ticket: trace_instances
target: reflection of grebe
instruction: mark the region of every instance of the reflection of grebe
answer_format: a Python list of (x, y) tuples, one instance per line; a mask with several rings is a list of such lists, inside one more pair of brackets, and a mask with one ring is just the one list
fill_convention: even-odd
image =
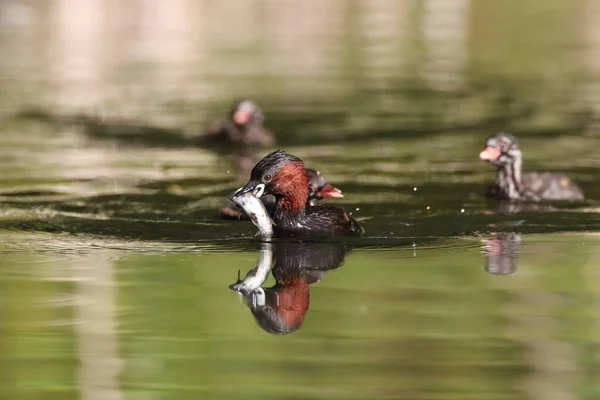
[(521, 239), (519, 235), (513, 232), (501, 232), (490, 234), (494, 237), (490, 239), (481, 240), (483, 253), (486, 258), (486, 264), (485, 268), (488, 273), (499, 275), (508, 275), (516, 272), (516, 260)]
[[(273, 334), (285, 334), (293, 332), (301, 326), (310, 303), (310, 295), (309, 284), (320, 281), (327, 270), (336, 268), (342, 264), (348, 251), (343, 244), (318, 244), (277, 242), (262, 244), (259, 260), (255, 267), (251, 269), (243, 280), (238, 278), (237, 282), (229, 286), (233, 290), (239, 292), (245, 297), (247, 305), (261, 328), (266, 331)], [(260, 287), (266, 280), (271, 267), (276, 284), (268, 289)]]

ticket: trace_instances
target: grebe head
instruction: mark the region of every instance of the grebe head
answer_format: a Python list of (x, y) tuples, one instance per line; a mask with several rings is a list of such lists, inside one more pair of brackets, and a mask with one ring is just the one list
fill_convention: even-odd
[(231, 110), (230, 116), (233, 123), (239, 127), (246, 126), (252, 124), (260, 124), (264, 119), (261, 109), (259, 108), (257, 104), (250, 100), (245, 99), (239, 101), (234, 104)]
[(515, 161), (520, 160), (521, 153), (518, 147), (517, 140), (513, 135), (506, 133), (497, 133), (490, 136), (486, 139), (484, 148), (479, 155), (481, 159), (501, 167), (506, 165), (515, 163)]
[(256, 197), (260, 197), (265, 194), (272, 194), (277, 198), (278, 204), (285, 208), (294, 209), (303, 209), (308, 198), (309, 186), (307, 174), (303, 161), (299, 158), (281, 150), (277, 150), (269, 154), (256, 164), (252, 170), (249, 182), (243, 187), (234, 193), (235, 196), (248, 192), (252, 192)]
[(309, 199), (312, 205), (317, 201), (326, 198), (340, 198), (344, 197), (342, 191), (328, 183), (322, 174), (318, 171), (311, 169), (307, 168), (306, 171), (309, 181)]

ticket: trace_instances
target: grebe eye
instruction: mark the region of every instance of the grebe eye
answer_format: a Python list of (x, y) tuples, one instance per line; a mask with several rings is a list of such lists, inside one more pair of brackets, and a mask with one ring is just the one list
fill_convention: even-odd
[(263, 182), (270, 182), (272, 180), (272, 176), (271, 174), (267, 174), (263, 176)]

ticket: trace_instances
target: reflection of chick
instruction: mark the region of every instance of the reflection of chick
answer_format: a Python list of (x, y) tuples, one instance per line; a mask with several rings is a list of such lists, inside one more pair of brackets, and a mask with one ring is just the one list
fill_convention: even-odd
[(486, 258), (486, 271), (491, 274), (500, 275), (507, 275), (516, 272), (516, 261), (519, 245), (521, 240), (520, 235), (512, 232), (507, 233), (501, 232), (492, 234), (494, 238), (482, 240), (482, 246), (483, 253)]
[[(310, 298), (309, 284), (317, 282), (323, 278), (325, 271), (340, 266), (344, 259), (347, 250), (342, 243), (322, 245), (300, 243), (281, 243), (264, 243), (257, 266), (250, 271), (243, 280), (239, 280), (229, 287), (245, 296), (248, 306), (260, 327), (267, 332), (274, 334), (287, 334), (295, 331), (302, 325), (304, 317), (309, 308)], [(259, 287), (267, 278), (272, 259), (269, 252), (273, 255), (274, 262), (273, 273), (276, 284), (269, 288)]]

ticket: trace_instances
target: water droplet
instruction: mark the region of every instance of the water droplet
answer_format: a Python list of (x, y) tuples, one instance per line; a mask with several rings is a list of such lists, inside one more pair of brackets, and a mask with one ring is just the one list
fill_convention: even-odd
[(461, 210), (461, 213), (464, 213), (465, 209), (464, 211), (464, 208), (461, 208), (460, 212)]
[(414, 186), (413, 191), (417, 191), (417, 187), (415, 187)]
[(356, 211), (360, 211), (360, 208), (357, 207), (355, 210)]
[(432, 207), (428, 206), (426, 208), (427, 210), (431, 210), (429, 209)]

